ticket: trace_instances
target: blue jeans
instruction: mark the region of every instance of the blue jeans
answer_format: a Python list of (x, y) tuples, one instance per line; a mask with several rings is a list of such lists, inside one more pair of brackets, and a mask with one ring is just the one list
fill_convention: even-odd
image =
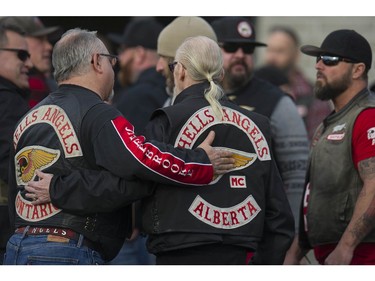
[(147, 239), (147, 238), (140, 235), (133, 240), (129, 241), (125, 241), (120, 251), (116, 257), (106, 264), (113, 265), (155, 265), (155, 256), (149, 253), (148, 252), (145, 244)]
[(47, 235), (26, 235), (21, 233), (19, 234), (14, 234), (9, 240), (7, 244), (6, 253), (4, 259), (4, 265), (94, 265), (103, 264), (104, 262), (99, 253), (82, 245), (83, 239), (83, 235), (80, 236), (78, 241), (71, 240), (65, 243), (47, 241)]

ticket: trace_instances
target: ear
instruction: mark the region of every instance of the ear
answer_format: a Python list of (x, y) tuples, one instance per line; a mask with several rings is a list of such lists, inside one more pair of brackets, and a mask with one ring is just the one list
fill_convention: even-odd
[(366, 67), (364, 63), (355, 63), (353, 69), (353, 79), (358, 79), (362, 76), (365, 71)]
[[(179, 62), (178, 67), (176, 66), (175, 70), (174, 70), (176, 73), (177, 77), (180, 81), (184, 81), (186, 78), (187, 72), (186, 74), (186, 70)], [(179, 69), (176, 69), (177, 67)]]
[(220, 84), (223, 80), (225, 75), (225, 71), (223, 67), (222, 69), (219, 77), (219, 81), (218, 81)]
[(97, 54), (93, 54), (91, 62), (91, 64), (95, 72), (103, 73), (101, 72), (103, 72), (102, 65), (102, 56), (101, 56)]

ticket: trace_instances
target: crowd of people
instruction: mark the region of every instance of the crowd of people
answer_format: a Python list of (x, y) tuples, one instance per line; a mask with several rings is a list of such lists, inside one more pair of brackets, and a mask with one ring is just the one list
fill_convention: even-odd
[[(94, 31), (77, 28), (64, 31), (60, 26), (45, 26), (39, 17), (0, 17), (0, 234), (0, 263), (8, 265), (88, 264), (207, 265), (259, 265), (304, 264), (309, 253), (320, 264), (375, 264), (375, 165), (375, 97), (367, 75), (372, 66), (372, 51), (367, 39), (352, 29), (334, 30), (323, 38), (321, 46), (302, 45), (296, 31), (291, 27), (275, 26), (270, 31), (266, 42), (257, 41), (254, 24), (246, 17), (220, 17), (209, 22), (201, 17), (181, 16), (164, 26), (154, 18), (135, 18), (126, 25), (122, 34), (110, 33), (103, 37)], [(316, 81), (309, 81), (297, 66), (300, 54), (316, 58)], [(265, 48), (263, 66), (255, 67), (255, 48)]]

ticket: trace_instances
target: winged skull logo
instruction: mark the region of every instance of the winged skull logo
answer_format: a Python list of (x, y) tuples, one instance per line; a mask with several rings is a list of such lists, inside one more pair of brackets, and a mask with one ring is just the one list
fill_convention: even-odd
[[(246, 168), (252, 164), (254, 163), (254, 162), (257, 158), (257, 154), (255, 153), (249, 153), (242, 151), (236, 150), (231, 148), (223, 147), (215, 147), (215, 149), (219, 149), (226, 150), (232, 152), (232, 156), (235, 160), (234, 166), (236, 166), (230, 171), (240, 170)], [(221, 177), (221, 174), (220, 176), (216, 176), (210, 184), (216, 183)]]
[(23, 185), (32, 180), (35, 176), (35, 171), (38, 169), (43, 169), (49, 167), (55, 163), (58, 159), (60, 155), (60, 151), (47, 148), (39, 146), (34, 146), (30, 147), (26, 147), (17, 153), (15, 157), (16, 172), (17, 182), (19, 185)]

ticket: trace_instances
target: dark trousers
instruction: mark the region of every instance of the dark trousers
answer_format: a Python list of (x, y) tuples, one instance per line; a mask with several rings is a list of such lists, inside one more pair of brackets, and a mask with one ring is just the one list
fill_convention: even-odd
[(209, 244), (205, 245), (198, 246), (182, 249), (170, 251), (159, 254), (157, 254), (156, 259), (156, 264), (159, 265), (246, 265), (246, 257), (248, 250), (242, 247), (230, 245), (216, 244)]
[(0, 265), (4, 264), (3, 263), (5, 251), (6, 250), (1, 248), (0, 251)]

